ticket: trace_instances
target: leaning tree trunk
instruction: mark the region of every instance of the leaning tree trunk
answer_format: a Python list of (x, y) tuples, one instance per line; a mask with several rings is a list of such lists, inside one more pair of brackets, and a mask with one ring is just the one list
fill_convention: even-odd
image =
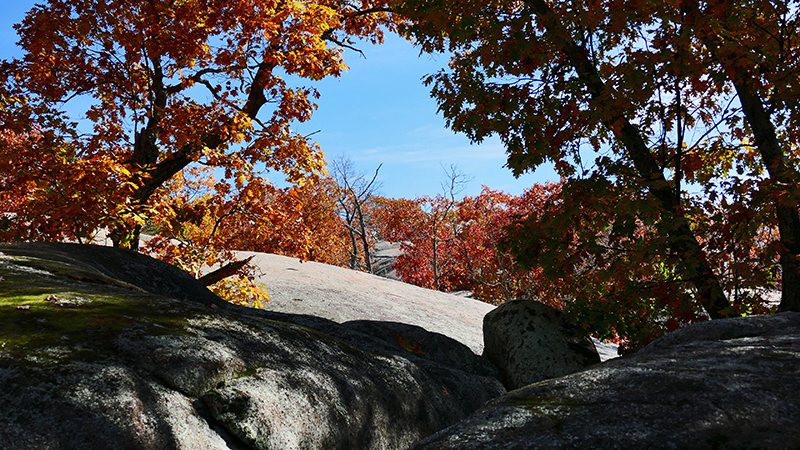
[(672, 189), (638, 129), (629, 121), (619, 106), (609, 107), (607, 102), (612, 101), (618, 97), (612, 88), (608, 87), (602, 79), (597, 69), (589, 58), (590, 53), (583, 47), (576, 43), (550, 7), (544, 0), (525, 0), (551, 36), (552, 42), (558, 46), (576, 71), (580, 80), (586, 87), (591, 97), (605, 112), (602, 122), (624, 146), (642, 182), (657, 200), (665, 212), (672, 215), (676, 225), (667, 231), (673, 242), (672, 251), (682, 256), (685, 274), (692, 281), (697, 291), (697, 298), (710, 317), (715, 319), (728, 316), (730, 306), (719, 281), (689, 225), (681, 208), (679, 195)]
[[(164, 83), (165, 75), (159, 58), (151, 58), (153, 72), (150, 89), (154, 99), (153, 110), (144, 129), (136, 135), (132, 155), (127, 163), (135, 167), (143, 169), (138, 188), (131, 194), (130, 201), (134, 208), (142, 208), (147, 205), (152, 195), (169, 180), (189, 165), (207, 149), (216, 149), (231, 138), (214, 132), (202, 134), (196, 142), (187, 144), (165, 158), (158, 160), (161, 151), (156, 140), (162, 125), (161, 111), (165, 109), (169, 92)], [(242, 110), (251, 119), (255, 118), (261, 109), (267, 102), (263, 89), (256, 86), (265, 86), (265, 81), (275, 67), (275, 63), (262, 62), (258, 66), (248, 98)], [(113, 246), (138, 250), (142, 225), (130, 226), (121, 219), (121, 223), (111, 230)]]
[[(720, 63), (734, 85), (746, 119), (754, 136), (756, 147), (768, 172), (773, 187), (786, 190), (796, 190), (800, 180), (800, 174), (788, 163), (778, 139), (776, 131), (762, 100), (753, 89), (753, 81), (750, 71), (753, 67), (743, 67), (734, 60), (726, 57), (720, 50), (721, 44), (717, 35), (712, 33), (699, 33), (701, 40), (710, 50), (715, 59)], [(796, 205), (782, 204), (778, 199), (775, 206), (781, 242), (780, 261), (782, 276), (782, 294), (779, 310), (784, 311), (800, 311), (800, 214)], [(697, 1), (683, 6), (688, 10), (687, 14), (695, 16), (706, 13), (700, 10)]]

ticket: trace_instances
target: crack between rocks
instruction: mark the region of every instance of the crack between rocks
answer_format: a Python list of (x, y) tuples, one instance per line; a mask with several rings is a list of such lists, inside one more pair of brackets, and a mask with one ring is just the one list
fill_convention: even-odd
[(255, 448), (247, 444), (237, 436), (231, 432), (220, 422), (215, 419), (209, 412), (207, 407), (203, 402), (201, 398), (197, 398), (191, 403), (200, 418), (204, 419), (211, 430), (221, 437), (226, 444), (229, 450), (256, 450)]

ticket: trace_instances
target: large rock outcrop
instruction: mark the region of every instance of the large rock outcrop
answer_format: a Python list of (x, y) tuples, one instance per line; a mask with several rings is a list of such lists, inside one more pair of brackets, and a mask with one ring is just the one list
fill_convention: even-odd
[[(463, 418), (487, 401), (505, 391), (496, 379), (478, 374), (482, 362), (464, 356), (456, 367), (392, 343), (390, 337), (364, 334), (365, 323), (351, 328), (324, 319), (246, 309), (223, 302), (180, 270), (142, 255), (113, 248), (50, 243), (0, 246), (0, 399), (0, 449), (78, 448), (83, 449), (253, 449), (401, 449)], [(415, 328), (404, 329), (399, 323), (394, 334), (419, 333)]]
[(500, 370), (500, 379), (509, 391), (540, 381), (573, 373), (600, 362), (600, 357), (591, 339), (580, 335), (575, 327), (565, 322), (559, 311), (545, 304), (531, 300), (514, 300), (503, 304), (485, 315), (483, 322), (483, 331), (485, 344), (483, 355)]
[(415, 445), (413, 450), (478, 449), (668, 449), (800, 449), (800, 313), (783, 313), (776, 315), (717, 320), (694, 325), (669, 334), (635, 354), (613, 360), (579, 373), (535, 384), (496, 399), (466, 420)]
[(265, 309), (276, 313), (312, 315), (325, 318), (338, 323), (366, 320), (384, 322), (400, 322), (418, 326), (435, 333), (443, 334), (464, 344), (479, 356), (483, 350), (482, 323), (484, 315), (492, 310), (495, 306), (477, 300), (432, 290), (361, 272), (311, 261), (303, 262), (297, 259), (284, 256), (250, 252), (235, 252), (240, 259), (252, 257), (251, 263), (259, 270), (256, 280), (267, 286), (271, 301), (266, 303)]

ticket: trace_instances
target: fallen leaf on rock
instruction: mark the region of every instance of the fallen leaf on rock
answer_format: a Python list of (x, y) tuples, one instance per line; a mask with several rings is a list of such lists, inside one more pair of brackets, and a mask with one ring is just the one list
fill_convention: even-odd
[(412, 353), (423, 354), (427, 353), (422, 350), (421, 343), (424, 339), (417, 341), (413, 341), (409, 339), (404, 339), (397, 335), (397, 343), (403, 348), (408, 351)]

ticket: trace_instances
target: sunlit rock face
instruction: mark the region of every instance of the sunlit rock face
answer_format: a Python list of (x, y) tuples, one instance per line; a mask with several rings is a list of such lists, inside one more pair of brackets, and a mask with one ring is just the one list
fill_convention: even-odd
[(246, 309), (223, 302), (188, 275), (171, 266), (136, 253), (105, 247), (42, 243), (0, 246), (0, 445), (4, 449), (311, 449), (404, 449), (420, 439), (461, 420), (489, 400), (506, 392), (492, 373), (493, 368), (456, 341), (430, 334), (430, 340), (460, 356), (451, 359), (395, 344), (399, 335), (414, 345), (429, 335), (415, 327), (393, 326), (394, 337), (365, 334), (373, 325), (361, 323), (351, 328), (325, 319)]
[(510, 393), (491, 402), (467, 419), (413, 446), (413, 450), (524, 449), (795, 449), (800, 446), (800, 313), (783, 313), (776, 315), (717, 320), (696, 324), (663, 337), (637, 353), (610, 361), (581, 372), (535, 384)]

